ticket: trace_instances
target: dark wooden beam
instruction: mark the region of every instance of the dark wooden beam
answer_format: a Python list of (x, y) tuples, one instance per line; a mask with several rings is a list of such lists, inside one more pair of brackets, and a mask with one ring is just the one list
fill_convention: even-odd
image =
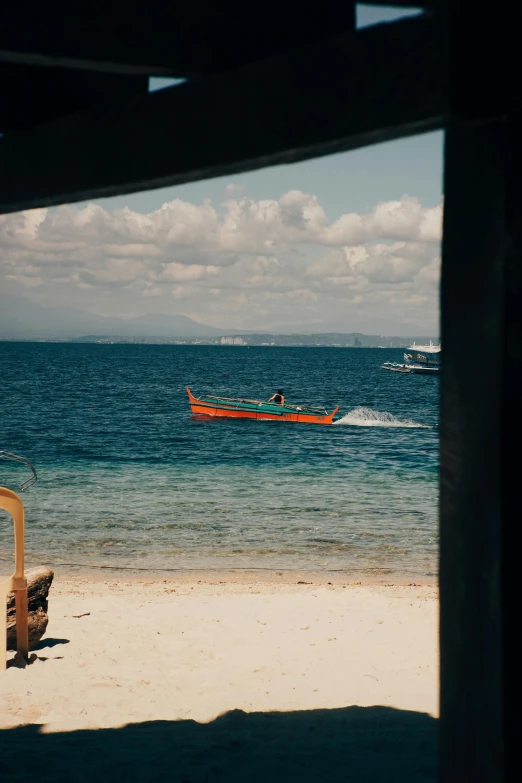
[(442, 339), (444, 347), (441, 435), (441, 691), (440, 782), (519, 780), (519, 765), (522, 638), (518, 624), (521, 600), (518, 523), (520, 519), (522, 362), (522, 156), (520, 148), (522, 120), (520, 115), (479, 126), (448, 130), (446, 146), (446, 181), (442, 302)]
[(30, 127), (104, 103), (111, 104), (137, 94), (148, 94), (148, 76), (122, 76), (54, 68), (36, 68), (29, 66), (0, 63), (1, 100), (0, 105), (0, 132)]
[(520, 774), (522, 635), (518, 626), (521, 600), (519, 541), (522, 421), (522, 210), (522, 104), (516, 78), (520, 58), (518, 38), (522, 16), (520, 3), (498, 0), (494, 14), (484, 0), (447, 0), (446, 31), (450, 115), (446, 131), (444, 227), (442, 277), (442, 327), (443, 359), (441, 423), (440, 588), (441, 609), (440, 640), (441, 649), (440, 782), (445, 783), (518, 781)]
[(176, 2), (165, 0), (79, 0), (69, 3), (50, 0), (43, 5), (25, 1), (19, 8), (6, 6), (0, 10), (0, 62), (38, 67), (69, 68), (128, 75), (139, 74), (193, 78), (263, 59), (296, 43), (309, 43), (329, 35), (354, 29), (354, 0), (323, 0), (320, 12), (304, 13), (302, 3), (295, 0), (254, 8), (242, 0), (200, 0), (196, 3)]
[(505, 783), (519, 779), (522, 635), (518, 626), (521, 600), (519, 545), (522, 419), (522, 222), (522, 116), (520, 112), (520, 92), (511, 85), (519, 55), (516, 4), (501, 0), (491, 15), (489, 5), (469, 1), (448, 3), (448, 54), (451, 115), (446, 132), (444, 228), (442, 280), (442, 325), (443, 361), (441, 413), (440, 595), (441, 603), (440, 645), (441, 653), (440, 783), (485, 782)]
[(365, 0), (365, 2), (360, 4), (374, 6), (400, 7), (412, 9), (412, 8), (435, 9), (442, 5), (441, 0)]
[(176, 184), (315, 157), (441, 127), (444, 123), (445, 109), (440, 42), (437, 28), (423, 18), (366, 29), (356, 34), (332, 38), (311, 48), (305, 47), (196, 84), (190, 83), (111, 107), (105, 107), (44, 126), (34, 131), (5, 136), (0, 142), (0, 212), (102, 197)]
[(507, 137), (503, 120), (476, 127), (470, 126), (447, 130), (444, 220), (441, 336), (444, 348), (441, 411), (441, 509), (440, 514), (441, 684), (440, 783), (471, 781), (503, 781), (497, 776), (503, 765), (502, 734), (502, 642), (501, 593), (503, 517), (501, 491), (503, 439), (502, 425), (505, 316), (504, 272), (506, 244), (505, 183), (506, 170), (502, 147)]
[[(34, 0), (26, 0), (21, 8), (0, 8), (0, 62), (16, 65), (83, 70), (124, 75), (149, 75), (193, 78), (265, 58), (296, 43), (309, 43), (332, 34), (348, 31), (354, 27), (354, 0), (324, 0), (318, 13), (303, 13), (302, 3), (292, 0), (263, 8), (257, 13), (241, 0), (229, 0), (217, 3), (213, 0), (201, 0), (196, 4), (170, 2), (162, 0), (77, 0), (73, 3), (47, 2), (44, 6)], [(394, 5), (406, 8), (423, 8), (430, 12), (436, 12), (442, 0), (397, 0)], [(388, 0), (376, 0), (369, 5), (389, 5)]]

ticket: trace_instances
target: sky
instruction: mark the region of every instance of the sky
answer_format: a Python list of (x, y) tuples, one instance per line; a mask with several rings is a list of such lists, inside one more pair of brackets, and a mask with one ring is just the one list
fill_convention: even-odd
[[(182, 313), (204, 323), (225, 328), (359, 331), (383, 334), (437, 334), (440, 261), (443, 133), (432, 133), (386, 144), (256, 172), (86, 203), (0, 216), (0, 292), (19, 295), (45, 306), (65, 305), (104, 315), (132, 316), (150, 312)], [(361, 27), (393, 14), (380, 8), (359, 11), (358, 23)]]

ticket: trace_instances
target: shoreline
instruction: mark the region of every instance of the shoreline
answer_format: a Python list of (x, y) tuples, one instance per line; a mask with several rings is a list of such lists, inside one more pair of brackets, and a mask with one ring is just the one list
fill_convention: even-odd
[(153, 583), (160, 584), (167, 582), (183, 584), (196, 583), (211, 585), (233, 584), (238, 585), (258, 584), (271, 585), (293, 585), (312, 584), (316, 586), (340, 585), (348, 587), (357, 585), (387, 587), (396, 586), (400, 587), (417, 586), (438, 589), (438, 576), (431, 576), (390, 572), (387, 568), (383, 574), (358, 574), (349, 569), (343, 570), (322, 571), (298, 569), (293, 570), (269, 568), (210, 568), (148, 569), (112, 566), (87, 566), (63, 567), (59, 566), (50, 566), (55, 574), (55, 583), (58, 578), (60, 583), (99, 582)]

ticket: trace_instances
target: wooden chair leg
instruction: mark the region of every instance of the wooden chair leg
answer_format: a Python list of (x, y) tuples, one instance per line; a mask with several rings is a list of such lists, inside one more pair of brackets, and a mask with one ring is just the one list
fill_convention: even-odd
[(15, 590), (16, 622), (17, 648), (17, 652), (21, 654), (27, 662), (29, 658), (28, 625), (28, 603), (27, 588)]
[(6, 651), (7, 643), (7, 592), (0, 588), (0, 670), (6, 669), (7, 663), (7, 655)]

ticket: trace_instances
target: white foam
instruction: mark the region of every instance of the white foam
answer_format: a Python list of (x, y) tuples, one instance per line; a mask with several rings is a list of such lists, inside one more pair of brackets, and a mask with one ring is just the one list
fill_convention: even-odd
[(364, 407), (359, 407), (354, 409), (333, 424), (339, 425), (343, 425), (369, 427), (384, 427), (407, 428), (430, 428), (429, 425), (420, 424), (411, 420), (401, 420), (389, 413), (383, 412)]

